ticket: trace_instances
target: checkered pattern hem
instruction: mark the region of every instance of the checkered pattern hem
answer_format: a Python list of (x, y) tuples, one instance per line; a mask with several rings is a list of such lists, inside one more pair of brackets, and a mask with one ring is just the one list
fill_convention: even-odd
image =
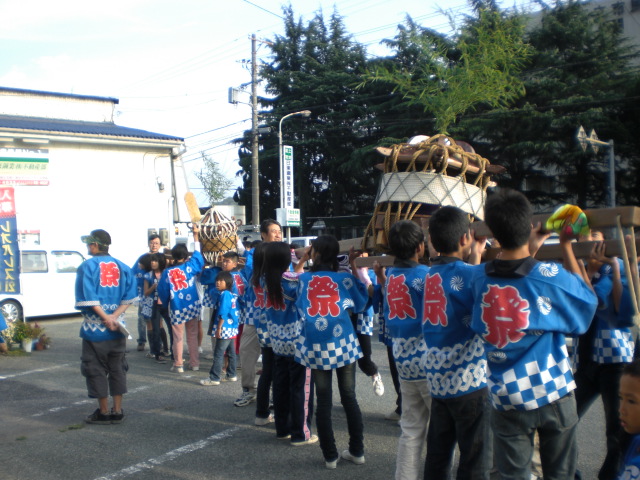
[(196, 303), (189, 304), (187, 308), (178, 311), (172, 310), (171, 313), (171, 323), (176, 325), (184, 323), (191, 320), (195, 318), (200, 318), (201, 312), (201, 305), (200, 301), (194, 302)]
[(228, 339), (236, 337), (238, 334), (238, 328), (227, 328), (223, 327), (221, 330), (221, 338), (224, 339)]
[(488, 383), (491, 402), (496, 409), (505, 411), (514, 409), (523, 410), (534, 410), (561, 398), (576, 388), (569, 361), (566, 357), (556, 362), (552, 355), (548, 355), (545, 369), (542, 364), (535, 360), (524, 364), (524, 368), (506, 370), (497, 380), (493, 374), (489, 373)]
[(270, 337), (267, 330), (266, 330), (257, 324), (256, 325), (256, 333), (258, 337), (259, 342), (262, 347), (271, 348), (272, 346), (271, 342)]
[(297, 362), (309, 368), (320, 370), (328, 370), (342, 367), (354, 363), (363, 356), (362, 351), (356, 336), (349, 333), (348, 337), (337, 339), (333, 342), (329, 342), (326, 344), (312, 344), (311, 349), (306, 346), (306, 338), (301, 334), (296, 342), (295, 358)]
[(358, 314), (357, 319), (356, 329), (358, 334), (372, 336), (374, 327), (373, 324), (373, 316), (366, 316), (362, 314)]
[(610, 330), (603, 330), (599, 331), (594, 343), (593, 360), (600, 364), (619, 363), (629, 363), (633, 361), (635, 346), (633, 342), (631, 331), (626, 330), (612, 329)]

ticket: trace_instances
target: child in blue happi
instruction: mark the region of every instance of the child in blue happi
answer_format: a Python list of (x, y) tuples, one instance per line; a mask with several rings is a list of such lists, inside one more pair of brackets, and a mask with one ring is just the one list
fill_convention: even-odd
[[(335, 469), (340, 456), (336, 447), (331, 418), (333, 369), (335, 370), (342, 404), (346, 415), (349, 433), (349, 449), (342, 451), (342, 457), (356, 464), (364, 464), (363, 422), (361, 412), (356, 398), (355, 381), (355, 362), (363, 356), (349, 311), (358, 312), (363, 310), (369, 297), (367, 286), (350, 273), (338, 270), (339, 243), (332, 235), (322, 235), (313, 240), (312, 244), (300, 261), (301, 264), (310, 258), (313, 262), (312, 271), (299, 275), (296, 305), (302, 321), (300, 334), (295, 343), (295, 360), (304, 366), (311, 368), (317, 397), (316, 423), (326, 468)], [(365, 281), (371, 282), (367, 275)]]
[(163, 337), (164, 330), (162, 328), (163, 317), (159, 308), (157, 286), (162, 274), (163, 266), (167, 264), (163, 254), (149, 254), (148, 263), (148, 270), (144, 275), (144, 299), (141, 301), (142, 313), (146, 318), (149, 325), (148, 334), (150, 349), (149, 357), (155, 358), (156, 362), (164, 364), (166, 360), (163, 355), (163, 341), (166, 349), (167, 345), (166, 333)]
[(198, 227), (194, 225), (193, 232), (195, 243), (195, 250), (191, 256), (185, 244), (176, 244), (171, 251), (174, 264), (164, 270), (157, 288), (159, 298), (163, 305), (168, 305), (169, 313), (172, 322), (174, 365), (170, 368), (172, 372), (183, 373), (183, 338), (186, 329), (187, 342), (190, 354), (189, 359), (190, 367), (194, 370), (199, 370), (198, 334), (201, 309), (201, 304), (196, 285), (196, 278), (201, 272), (204, 266), (204, 259), (199, 250)]
[(255, 425), (262, 426), (274, 422), (274, 417), (270, 411), (270, 397), (273, 374), (273, 352), (269, 335), (267, 318), (265, 313), (266, 299), (262, 280), (262, 276), (265, 252), (269, 242), (262, 242), (255, 247), (253, 257), (253, 270), (250, 285), (245, 294), (245, 303), (247, 307), (246, 318), (251, 318), (255, 327), (262, 357), (262, 372), (258, 379), (255, 398), (256, 402), (256, 410)]
[[(213, 355), (213, 362), (208, 379), (201, 380), (200, 384), (206, 386), (219, 385), (221, 381), (237, 381), (236, 368), (235, 338), (238, 334), (238, 296), (232, 290), (234, 283), (233, 278), (230, 272), (220, 271), (216, 278), (216, 287), (219, 293), (217, 305), (214, 311), (215, 319), (213, 317), (214, 329), (212, 334), (216, 339)], [(228, 366), (224, 379), (221, 375), (225, 354), (228, 358)]]
[(431, 267), (425, 278), (425, 294), (422, 326), (427, 350), (421, 361), (427, 375), (427, 381), (431, 395), (431, 415), (427, 441), (427, 455), (425, 469), (425, 478), (446, 478), (451, 468), (454, 450), (457, 442), (460, 453), (457, 479), (488, 479), (491, 466), (491, 447), (486, 377), (486, 359), (482, 339), (470, 327), (473, 299), (471, 288), (476, 268), (464, 262), (473, 250), (474, 263), (478, 264), (484, 245), (484, 240), (474, 241), (470, 227), (469, 216), (459, 208), (451, 206), (443, 206), (429, 218), (429, 236), (431, 244), (439, 255), (431, 257)]
[(420, 366), (420, 360), (426, 351), (422, 328), (422, 316), (424, 297), (424, 279), (430, 268), (418, 262), (424, 257), (425, 249), (424, 234), (419, 226), (412, 221), (405, 220), (394, 223), (390, 230), (388, 238), (391, 254), (395, 256), (393, 267), (388, 269), (385, 276), (382, 268), (376, 267), (379, 283), (384, 285), (384, 318), (393, 343), (393, 354), (400, 381), (400, 387), (402, 398), (402, 412), (400, 422), (402, 433), (399, 439), (396, 466), (396, 479), (417, 479), (421, 472), (424, 461), (420, 458), (425, 445), (430, 412), (431, 399), (425, 372)]
[(298, 286), (298, 274), (290, 272), (291, 252), (288, 244), (281, 242), (270, 242), (266, 247), (262, 272), (262, 280), (265, 291), (265, 310), (268, 332), (274, 355), (273, 378), (273, 399), (276, 433), (277, 437), (283, 439), (290, 438), (293, 446), (315, 443), (319, 438), (311, 433), (311, 420), (313, 413), (313, 386), (310, 369), (294, 360), (295, 346), (300, 330), (300, 320), (295, 303)]
[(546, 237), (531, 226), (532, 208), (525, 196), (512, 190), (503, 190), (488, 197), (485, 208), (485, 222), (502, 249), (500, 258), (488, 262), (479, 268), (472, 285), (474, 300), (471, 328), (483, 338), (487, 357), (489, 394), (492, 405), (491, 422), (494, 438), (496, 467), (505, 478), (529, 478), (535, 431), (539, 433), (541, 461), (545, 479), (572, 479), (576, 466), (576, 432), (578, 419), (573, 391), (575, 387), (564, 336), (580, 334), (587, 330), (597, 304), (596, 298), (573, 253), (570, 234), (563, 230), (560, 236), (560, 246), (564, 260), (564, 268), (558, 264), (537, 262), (530, 254), (530, 241), (536, 249)]
[(640, 361), (636, 361), (625, 365), (620, 381), (619, 394), (620, 399), (619, 412), (620, 421), (623, 429), (629, 435), (633, 436), (623, 459), (622, 466), (619, 472), (618, 480), (635, 480), (640, 478)]
[[(607, 454), (599, 472), (599, 480), (613, 480), (617, 475), (623, 455), (622, 443), (624, 434), (618, 418), (619, 400), (618, 394), (620, 378), (625, 365), (633, 361), (634, 343), (630, 328), (633, 324), (632, 313), (620, 308), (622, 295), (629, 296), (628, 286), (622, 280), (623, 265), (621, 259), (605, 256), (605, 244), (600, 242), (592, 253), (587, 263), (587, 272), (598, 299), (598, 307), (593, 320), (587, 332), (578, 339), (577, 369), (574, 375), (576, 383), (576, 400), (578, 415), (581, 419), (599, 395), (602, 399), (605, 417)], [(602, 241), (604, 238), (600, 232), (591, 232), (584, 240), (589, 241)]]
[[(352, 323), (356, 332), (357, 338), (361, 348), (363, 356), (357, 361), (359, 369), (366, 375), (371, 377), (374, 393), (378, 396), (384, 395), (384, 385), (377, 365), (372, 359), (371, 337), (373, 336), (374, 322), (374, 311), (373, 300), (372, 296), (367, 299), (367, 304), (361, 312), (352, 311), (350, 314)], [(374, 270), (367, 270), (368, 279), (366, 279), (367, 284), (371, 284), (374, 288), (377, 283), (377, 279)], [(353, 252), (353, 256), (359, 256), (368, 257), (367, 252)], [(345, 271), (351, 272), (353, 271), (345, 268)]]

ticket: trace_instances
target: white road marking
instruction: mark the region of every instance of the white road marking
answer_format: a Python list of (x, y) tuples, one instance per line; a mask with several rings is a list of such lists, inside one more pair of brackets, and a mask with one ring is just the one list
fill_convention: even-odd
[[(96, 399), (88, 399), (76, 402), (75, 402), (67, 406), (54, 407), (44, 411), (30, 415), (33, 417), (37, 417), (45, 415), (51, 413), (62, 411), (72, 407), (96, 402)], [(126, 395), (137, 393), (149, 389), (151, 385), (144, 385), (128, 391)], [(167, 383), (165, 382), (158, 382), (161, 383)]]
[(96, 480), (113, 480), (127, 477), (144, 470), (149, 470), (155, 467), (174, 460), (182, 456), (196, 451), (206, 447), (213, 443), (228, 437), (240, 429), (240, 427), (233, 427), (211, 436), (205, 439), (183, 446), (159, 456), (122, 469), (121, 470), (95, 479)]
[(38, 373), (66, 367), (73, 365), (69, 363), (67, 364), (57, 365), (45, 368), (31, 370), (18, 373), (9, 375), (0, 376), (0, 380), (4, 380), (9, 379), (34, 373)]

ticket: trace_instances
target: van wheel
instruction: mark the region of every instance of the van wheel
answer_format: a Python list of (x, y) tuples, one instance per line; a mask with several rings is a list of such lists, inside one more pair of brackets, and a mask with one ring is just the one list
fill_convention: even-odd
[(16, 321), (23, 321), (23, 313), (21, 305), (17, 302), (12, 300), (7, 300), (0, 303), (0, 312), (4, 317), (7, 323), (12, 323)]

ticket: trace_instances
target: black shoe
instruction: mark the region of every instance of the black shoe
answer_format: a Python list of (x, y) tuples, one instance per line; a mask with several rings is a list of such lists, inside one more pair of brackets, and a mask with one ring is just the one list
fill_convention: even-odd
[(112, 416), (109, 414), (102, 414), (99, 408), (98, 408), (89, 416), (85, 420), (86, 423), (91, 424), (99, 424), (103, 425), (112, 423)]
[(110, 422), (114, 424), (119, 424), (123, 422), (124, 418), (124, 412), (122, 409), (120, 413), (116, 413), (112, 410), (109, 416), (110, 418)]
[(168, 362), (167, 361), (164, 357), (165, 356), (160, 355), (156, 355), (155, 357), (155, 361), (160, 364), (164, 364)]

